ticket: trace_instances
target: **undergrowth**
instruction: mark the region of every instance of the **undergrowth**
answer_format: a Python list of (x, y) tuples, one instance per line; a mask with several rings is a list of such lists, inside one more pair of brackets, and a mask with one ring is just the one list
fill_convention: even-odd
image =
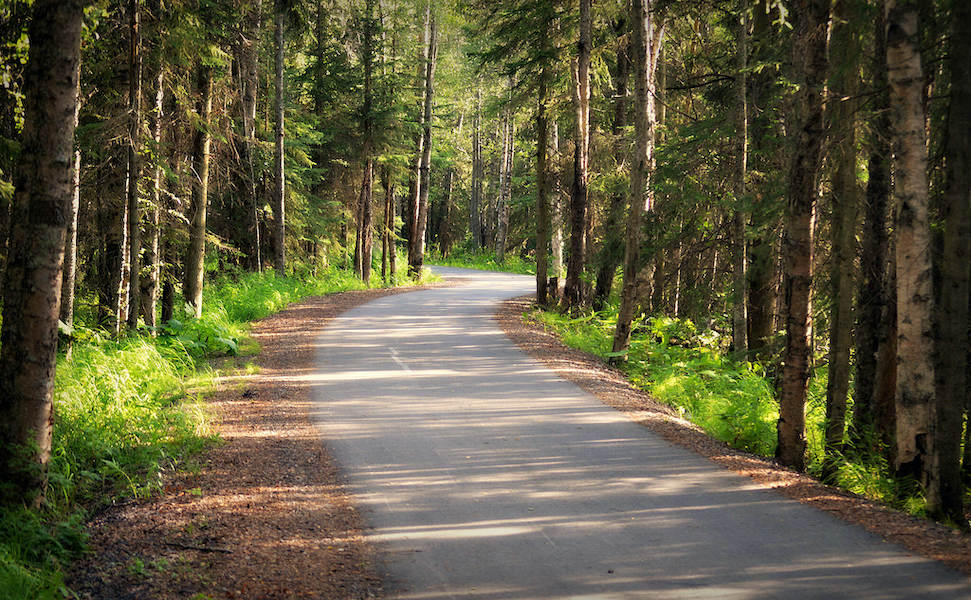
[[(690, 320), (655, 316), (634, 321), (630, 348), (621, 368), (636, 386), (648, 392), (657, 400), (676, 408), (683, 417), (698, 425), (712, 436), (736, 448), (768, 457), (775, 453), (778, 404), (770, 376), (760, 363), (734, 360), (728, 352), (730, 339), (714, 330), (699, 331)], [(924, 501), (915, 482), (893, 478), (884, 458), (875, 455), (843, 456), (837, 463), (833, 483), (855, 493), (920, 515), (924, 514)], [(602, 312), (589, 312), (575, 317), (552, 311), (534, 310), (525, 316), (558, 334), (566, 345), (583, 350), (606, 359), (610, 357), (617, 314), (615, 307)], [(806, 411), (807, 470), (816, 477), (822, 474), (827, 370), (823, 365), (813, 370), (809, 386)]]
[(85, 323), (85, 309), (79, 311), (82, 321), (73, 329), (74, 343), (70, 359), (60, 355), (55, 380), (53, 440), (45, 505), (39, 509), (0, 509), (0, 598), (11, 599), (61, 598), (70, 595), (63, 582), (63, 567), (84, 552), (86, 518), (93, 510), (119, 500), (148, 497), (158, 492), (168, 471), (194, 468), (193, 458), (214, 441), (202, 396), (211, 389), (212, 375), (207, 358), (254, 352), (257, 346), (245, 336), (250, 322), (267, 316), (305, 297), (365, 287), (351, 272), (331, 268), (314, 276), (280, 278), (272, 274), (237, 273), (222, 276), (205, 288), (203, 318), (193, 319), (185, 309), (151, 335), (146, 329), (116, 340)]
[(521, 257), (515, 254), (507, 254), (502, 261), (498, 260), (494, 252), (488, 251), (475, 252), (464, 250), (459, 250), (444, 257), (436, 252), (431, 252), (426, 259), (426, 263), (436, 265), (469, 268), (473, 269), (535, 275), (535, 262)]

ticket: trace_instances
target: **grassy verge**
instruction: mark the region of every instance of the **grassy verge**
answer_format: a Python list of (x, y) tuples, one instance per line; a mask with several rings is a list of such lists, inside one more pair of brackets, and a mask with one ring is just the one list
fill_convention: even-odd
[(0, 597), (7, 599), (63, 598), (69, 594), (63, 583), (63, 566), (84, 552), (85, 522), (91, 511), (118, 500), (148, 497), (158, 492), (167, 471), (194, 469), (194, 457), (216, 440), (209, 426), (203, 395), (211, 389), (212, 372), (206, 359), (229, 354), (252, 353), (258, 348), (245, 337), (250, 322), (267, 316), (304, 297), (364, 288), (352, 273), (332, 268), (315, 276), (278, 278), (271, 273), (225, 276), (206, 287), (203, 318), (194, 320), (183, 315), (162, 327), (155, 338), (144, 332), (115, 340), (83, 325), (76, 327), (72, 358), (59, 357), (55, 387), (55, 424), (46, 503), (40, 510), (16, 509), (0, 510)]
[[(740, 449), (764, 456), (773, 456), (775, 449), (778, 406), (772, 382), (761, 364), (732, 360), (727, 351), (730, 339), (714, 331), (699, 331), (691, 321), (658, 316), (637, 322), (628, 357), (622, 368), (633, 383), (659, 401), (674, 407), (685, 417), (714, 437)], [(884, 460), (874, 456), (844, 456), (838, 462), (834, 483), (860, 495), (898, 507), (917, 515), (924, 513), (924, 502), (913, 482), (893, 479)], [(606, 358), (610, 356), (617, 314), (615, 309), (599, 313), (591, 312), (575, 317), (538, 309), (525, 316), (558, 334), (566, 345)], [(822, 468), (825, 414), (826, 367), (822, 366), (814, 371), (810, 384), (806, 418), (808, 472), (818, 476)]]
[(501, 263), (494, 253), (489, 251), (479, 252), (459, 251), (444, 257), (436, 253), (430, 253), (426, 259), (427, 264), (467, 268), (483, 270), (535, 275), (535, 263), (524, 259), (517, 255), (507, 255)]

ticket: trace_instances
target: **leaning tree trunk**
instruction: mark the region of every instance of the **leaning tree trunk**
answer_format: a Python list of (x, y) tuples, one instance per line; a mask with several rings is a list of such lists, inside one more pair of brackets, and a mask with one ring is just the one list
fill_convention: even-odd
[(857, 208), (858, 202), (856, 168), (855, 103), (852, 99), (857, 95), (857, 63), (859, 48), (856, 26), (861, 21), (853, 7), (855, 0), (838, 0), (834, 6), (834, 23), (831, 36), (831, 68), (830, 87), (836, 99), (829, 116), (834, 161), (836, 169), (832, 186), (833, 215), (831, 229), (832, 254), (830, 284), (831, 288), (829, 374), (827, 383), (824, 476), (829, 479), (835, 475), (837, 460), (843, 449), (850, 370), (850, 349), (852, 341), (853, 321), (854, 266), (856, 251)]
[(422, 156), (419, 171), (419, 189), (414, 235), (409, 241), (409, 272), (412, 277), (420, 278), (424, 260), (425, 244), (425, 233), (427, 226), (431, 152), (432, 125), (434, 92), (434, 78), (438, 47), (438, 34), (435, 16), (432, 12), (429, 17), (429, 34), (428, 59), (426, 63), (424, 105), (422, 121), (423, 125), (423, 141)]
[(196, 317), (201, 317), (202, 312), (206, 227), (208, 204), (208, 184), (211, 138), (209, 129), (212, 106), (212, 72), (208, 66), (198, 66), (198, 107), (199, 125), (194, 137), (192, 164), (193, 171), (192, 178), (191, 211), (189, 245), (186, 261), (183, 289), (186, 302), (192, 306)]
[(654, 93), (655, 83), (654, 79), (658, 50), (661, 44), (662, 29), (652, 21), (653, 14), (649, 0), (634, 0), (631, 8), (633, 32), (631, 48), (635, 82), (635, 149), (632, 157), (631, 190), (626, 236), (622, 293), (612, 348), (616, 360), (626, 352), (630, 344), (631, 325), (638, 302), (637, 283), (640, 264), (640, 237), (644, 212), (653, 209), (653, 197), (650, 190), (650, 183), (654, 167), (654, 147), (656, 124)]
[(4, 277), (2, 328), (0, 340), (0, 503), (7, 505), (37, 504), (43, 497), (46, 480), (46, 467), (51, 452), (52, 404), (63, 259), (73, 194), (74, 136), (79, 87), (80, 40), (84, 1), (78, 0), (34, 0), (29, 36), (31, 41), (30, 54), (24, 77), (24, 126), (15, 187), (14, 208), (7, 265)]
[(963, 417), (967, 391), (967, 359), (969, 347), (969, 315), (968, 310), (971, 221), (971, 143), (968, 136), (971, 131), (971, 2), (955, 2), (952, 9), (952, 31), (949, 50), (951, 84), (946, 155), (946, 188), (943, 196), (944, 236), (941, 262), (942, 280), (940, 304), (940, 334), (937, 351), (938, 362), (937, 421), (934, 460), (940, 483), (935, 516), (967, 525), (963, 512), (963, 482), (961, 476), (961, 448)]
[(129, 0), (129, 88), (128, 111), (128, 182), (127, 191), (128, 215), (128, 249), (130, 264), (127, 325), (129, 329), (136, 329), (138, 325), (141, 287), (140, 281), (141, 261), (141, 214), (139, 190), (141, 175), (141, 132), (142, 110), (141, 106), (142, 70), (140, 0)]
[[(80, 203), (80, 181), (81, 159), (80, 149), (75, 148), (73, 155), (72, 189), (69, 219), (67, 223), (63, 265), (62, 272), (61, 297), (59, 311), (59, 320), (69, 328), (73, 328), (74, 317), (75, 292), (77, 273), (78, 222)], [(67, 345), (65, 349), (65, 357), (70, 359), (73, 348), (73, 334), (67, 338)], [(73, 124), (76, 130), (78, 122), (80, 103), (80, 97), (75, 108), (75, 116)]]
[(926, 488), (929, 508), (934, 510), (940, 507), (939, 483), (933, 475), (930, 462), (933, 451), (934, 368), (933, 357), (934, 343), (932, 317), (933, 305), (928, 207), (927, 152), (925, 141), (922, 77), (918, 39), (917, 1), (909, 0), (887, 0), (887, 57), (894, 153), (894, 196), (897, 206), (896, 232), (897, 307), (896, 468), (899, 474), (909, 474), (918, 478)]
[(573, 65), (573, 99), (577, 122), (575, 134), (574, 165), (573, 181), (571, 186), (570, 223), (571, 238), (563, 303), (567, 309), (576, 309), (581, 305), (583, 287), (581, 278), (586, 258), (586, 234), (588, 202), (588, 176), (590, 129), (590, 81), (589, 76), (592, 36), (591, 0), (579, 0), (579, 38), (577, 46), (577, 58)]
[(798, 121), (793, 146), (794, 154), (789, 172), (786, 224), (784, 292), (786, 300), (786, 340), (781, 377), (780, 412), (777, 429), (778, 441), (776, 456), (783, 464), (802, 471), (805, 463), (805, 406), (809, 373), (811, 339), (810, 295), (812, 282), (813, 238), (817, 177), (820, 167), (824, 135), (823, 112), (823, 92), (827, 67), (827, 30), (830, 4), (828, 0), (802, 0), (792, 6), (794, 28), (793, 61), (800, 86), (795, 102)]
[(285, 228), (285, 208), (284, 127), (284, 67), (285, 45), (284, 33), (286, 16), (282, 2), (278, 2), (275, 18), (275, 77), (276, 93), (274, 110), (275, 118), (275, 139), (274, 188), (273, 207), (275, 232), (274, 239), (274, 257), (275, 269), (278, 276), (282, 277), (286, 275)]

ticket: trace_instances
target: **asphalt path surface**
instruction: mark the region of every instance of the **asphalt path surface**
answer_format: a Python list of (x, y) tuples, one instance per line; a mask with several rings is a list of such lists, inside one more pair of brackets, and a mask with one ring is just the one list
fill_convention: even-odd
[(437, 272), (464, 281), (461, 286), (393, 295), (356, 308), (333, 320), (319, 339), (317, 373), (311, 373), (318, 424), (370, 529), (365, 533), (377, 546), (391, 597), (409, 599), (477, 598), (487, 599), (646, 598), (971, 598), (968, 580), (939, 564), (913, 555), (858, 528), (769, 491), (690, 452), (671, 445), (527, 356), (505, 337), (492, 317), (502, 300), (534, 291), (531, 277), (439, 268)]

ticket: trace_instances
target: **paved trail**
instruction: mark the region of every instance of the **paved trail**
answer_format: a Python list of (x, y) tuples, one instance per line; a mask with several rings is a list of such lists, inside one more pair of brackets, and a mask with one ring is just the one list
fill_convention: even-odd
[(532, 291), (532, 278), (440, 268), (446, 275), (463, 277), (463, 286), (390, 296), (352, 310), (334, 320), (319, 340), (318, 372), (313, 374), (318, 422), (371, 528), (368, 534), (382, 551), (393, 597), (408, 599), (476, 598), (488, 599), (645, 598), (971, 598), (971, 587), (964, 578), (938, 564), (919, 558), (830, 516), (772, 493), (687, 451), (674, 447), (521, 353), (491, 319), (500, 300)]

